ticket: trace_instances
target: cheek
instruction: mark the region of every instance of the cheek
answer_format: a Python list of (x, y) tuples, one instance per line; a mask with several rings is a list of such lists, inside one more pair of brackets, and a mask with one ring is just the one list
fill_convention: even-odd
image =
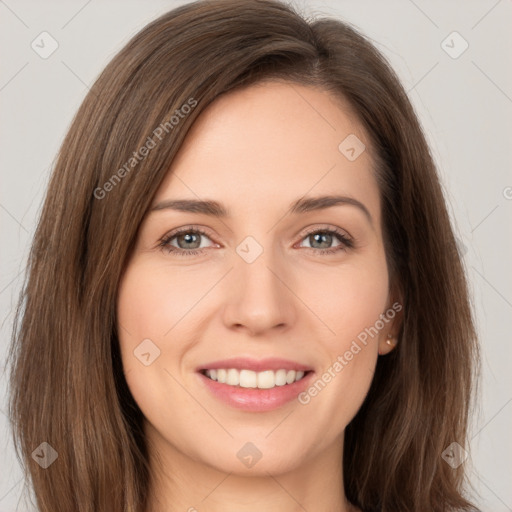
[(315, 307), (323, 321), (333, 331), (331, 349), (335, 348), (339, 351), (349, 346), (351, 341), (359, 336), (364, 339), (365, 330), (374, 326), (386, 309), (388, 298), (388, 275), (384, 258), (368, 262), (361, 261), (356, 264), (342, 266), (338, 269), (329, 273), (323, 281), (326, 285), (314, 292)]
[(169, 332), (167, 339), (171, 336), (172, 327), (178, 321), (177, 312), (179, 302), (176, 296), (176, 287), (168, 284), (159, 269), (151, 269), (142, 264), (130, 263), (120, 283), (117, 304), (117, 317), (119, 340), (122, 361), (126, 379), (133, 392), (138, 387), (137, 380), (146, 379), (146, 386), (154, 385), (157, 378), (158, 370), (171, 355), (170, 351), (173, 347), (168, 344), (164, 347), (165, 334)]
[[(186, 314), (200, 298), (201, 286), (190, 286), (190, 281), (184, 273), (173, 273), (172, 282), (168, 275), (170, 270), (154, 265), (150, 266), (135, 262), (129, 265), (120, 283), (117, 304), (117, 314), (119, 342), (124, 373), (130, 392), (146, 418), (154, 425), (166, 425), (169, 432), (179, 440), (179, 436), (188, 431), (186, 425), (193, 421), (193, 416), (199, 412), (190, 407), (190, 397), (177, 382), (181, 379), (178, 366), (183, 354), (188, 350), (190, 341), (184, 333), (183, 328), (187, 319)], [(173, 334), (175, 339), (179, 329), (180, 343), (173, 343)], [(183, 412), (179, 415), (175, 414), (176, 409)]]
[(314, 300), (316, 311), (321, 312), (321, 319), (333, 332), (322, 338), (321, 347), (324, 353), (324, 366), (316, 380), (303, 397), (303, 403), (310, 403), (318, 415), (327, 418), (333, 436), (339, 428), (347, 425), (355, 415), (363, 402), (371, 384), (377, 359), (378, 339), (382, 327), (381, 314), (385, 313), (388, 297), (388, 276), (384, 258), (375, 260), (344, 266), (329, 272), (328, 279), (324, 280), (327, 284), (321, 291), (317, 288), (309, 296)]
[(120, 283), (117, 304), (117, 317), (120, 351), (125, 377), (134, 397), (143, 409), (145, 402), (159, 410), (157, 389), (164, 389), (177, 399), (184, 394), (171, 376), (180, 374), (182, 364), (187, 353), (196, 342), (198, 326), (198, 311), (202, 304), (201, 299), (207, 290), (213, 287), (220, 277), (211, 272), (207, 275), (185, 268), (180, 271), (172, 270), (168, 266), (140, 259), (132, 261), (128, 266)]
[(172, 336), (172, 331), (186, 316), (200, 299), (204, 291), (205, 286), (210, 286), (204, 275), (200, 276), (185, 270), (181, 272), (170, 272), (168, 267), (162, 266), (136, 263), (129, 266), (121, 282), (118, 295), (117, 316), (125, 340), (129, 339), (133, 342), (139, 342), (146, 338), (152, 338), (164, 341)]

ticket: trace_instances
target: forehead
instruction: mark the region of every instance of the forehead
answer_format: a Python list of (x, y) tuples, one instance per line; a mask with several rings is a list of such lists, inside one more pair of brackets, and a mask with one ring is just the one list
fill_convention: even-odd
[[(351, 195), (364, 202), (378, 218), (379, 193), (373, 174), (373, 163), (370, 151), (370, 141), (347, 103), (322, 89), (285, 82), (264, 82), (221, 96), (203, 111), (189, 132), (155, 198), (155, 202), (172, 197), (196, 199), (209, 197), (242, 208), (246, 211), (258, 211), (263, 206), (270, 209), (272, 204), (287, 204), (301, 196), (340, 193)], [(353, 146), (359, 155), (353, 160), (353, 152), (346, 154), (347, 146)]]

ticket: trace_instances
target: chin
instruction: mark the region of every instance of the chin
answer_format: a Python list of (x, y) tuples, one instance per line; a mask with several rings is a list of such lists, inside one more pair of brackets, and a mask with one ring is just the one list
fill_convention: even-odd
[(289, 444), (285, 447), (273, 443), (266, 439), (264, 434), (260, 434), (259, 439), (254, 436), (250, 442), (251, 437), (244, 437), (242, 441), (240, 437), (230, 441), (228, 445), (217, 446), (217, 451), (201, 454), (199, 460), (218, 471), (244, 476), (257, 476), (268, 477), (269, 473), (273, 475), (282, 474), (297, 469), (300, 465), (305, 463), (306, 453), (303, 445), (295, 447)]

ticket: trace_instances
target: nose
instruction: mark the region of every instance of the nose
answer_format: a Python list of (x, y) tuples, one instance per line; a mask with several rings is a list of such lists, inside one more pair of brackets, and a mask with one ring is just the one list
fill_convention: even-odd
[(296, 298), (288, 281), (291, 279), (290, 274), (283, 271), (276, 260), (269, 257), (268, 253), (264, 252), (256, 261), (249, 263), (241, 259), (237, 260), (227, 282), (228, 296), (223, 313), (223, 321), (226, 327), (232, 330), (245, 331), (253, 336), (264, 334), (270, 331), (279, 329), (283, 331), (292, 326), (296, 318)]

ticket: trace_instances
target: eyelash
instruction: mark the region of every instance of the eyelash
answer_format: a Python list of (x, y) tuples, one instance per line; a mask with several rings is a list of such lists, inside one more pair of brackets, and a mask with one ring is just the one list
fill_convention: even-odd
[[(189, 250), (177, 248), (170, 245), (170, 242), (179, 235), (185, 233), (191, 233), (203, 235), (210, 238), (210, 234), (200, 228), (198, 228), (191, 226), (178, 229), (163, 237), (159, 241), (158, 246), (169, 253), (173, 253), (179, 256), (183, 256), (187, 257), (202, 254), (206, 248)], [(305, 233), (301, 240), (305, 239), (313, 234), (321, 233), (326, 234), (335, 235), (341, 243), (336, 247), (325, 249), (319, 249), (308, 247), (304, 247), (317, 254), (328, 255), (353, 248), (354, 244), (353, 240), (341, 231), (335, 228), (321, 229), (316, 228)]]

